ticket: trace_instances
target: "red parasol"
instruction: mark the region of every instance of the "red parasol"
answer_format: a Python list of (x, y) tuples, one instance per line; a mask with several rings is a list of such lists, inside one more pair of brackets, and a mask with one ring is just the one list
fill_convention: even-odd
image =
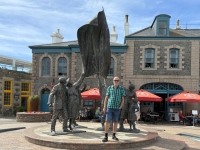
[(145, 90), (142, 89), (137, 91), (136, 92), (137, 97), (140, 102), (161, 102), (162, 100), (162, 98)]
[(169, 97), (167, 98), (166, 99), (167, 102), (195, 102), (200, 103), (200, 95), (187, 91), (183, 91), (183, 92), (177, 94)]
[(89, 90), (88, 90), (81, 93), (82, 100), (101, 100), (101, 95), (100, 97), (99, 89), (98, 88), (94, 88)]

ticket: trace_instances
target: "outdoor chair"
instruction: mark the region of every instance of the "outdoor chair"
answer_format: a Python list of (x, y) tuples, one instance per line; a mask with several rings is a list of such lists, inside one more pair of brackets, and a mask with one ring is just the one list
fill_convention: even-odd
[(183, 126), (184, 122), (183, 118), (180, 118), (179, 116), (179, 125), (182, 124)]
[(150, 122), (151, 121), (151, 117), (148, 115), (145, 116), (145, 121), (143, 122), (148, 122), (149, 121)]
[(141, 112), (140, 119), (140, 120), (145, 122), (146, 113), (145, 112)]

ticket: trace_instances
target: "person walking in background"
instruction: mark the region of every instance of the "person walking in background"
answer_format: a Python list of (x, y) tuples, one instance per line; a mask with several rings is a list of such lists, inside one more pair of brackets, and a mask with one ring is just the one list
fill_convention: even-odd
[(137, 104), (139, 109), (138, 108), (139, 111), (135, 111), (137, 112), (135, 113), (137, 117), (136, 124), (138, 124), (138, 120), (140, 119), (140, 102), (139, 103), (139, 100)]
[(114, 77), (113, 81), (113, 85), (108, 87), (106, 93), (106, 97), (105, 97), (103, 110), (106, 115), (105, 122), (105, 136), (102, 142), (107, 142), (108, 140), (108, 131), (110, 126), (110, 122), (112, 118), (113, 124), (113, 132), (112, 139), (118, 141), (118, 138), (116, 136), (116, 132), (118, 124), (119, 115), (124, 103), (124, 97), (126, 96), (125, 91), (123, 87), (119, 85), (119, 77)]

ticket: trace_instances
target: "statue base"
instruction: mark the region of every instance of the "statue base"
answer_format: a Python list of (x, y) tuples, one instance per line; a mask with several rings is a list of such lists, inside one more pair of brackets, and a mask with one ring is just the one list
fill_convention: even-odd
[(78, 125), (73, 125), (73, 128), (87, 128), (89, 127)]
[(58, 131), (54, 133), (55, 132), (43, 132), (41, 133), (46, 134), (52, 136), (64, 135), (71, 134), (82, 133), (87, 131), (77, 130), (69, 130), (68, 132)]
[(127, 132), (131, 133), (129, 132), (134, 133), (140, 133), (140, 130), (138, 129), (127, 129), (123, 128), (119, 128), (118, 127), (117, 132)]
[[(149, 131), (145, 129), (141, 129), (140, 133), (136, 133), (130, 132), (127, 128), (126, 132), (118, 132), (117, 134), (120, 139), (119, 141), (111, 140), (113, 139), (109, 138), (109, 141), (107, 143), (103, 143), (102, 140), (106, 134), (102, 131), (96, 131), (97, 128), (102, 127), (97, 123), (93, 123), (83, 122), (79, 125), (88, 126), (88, 128), (78, 129), (71, 130), (68, 132), (63, 132), (62, 128), (62, 124), (57, 124), (56, 129), (55, 135), (52, 135), (49, 125), (32, 127), (33, 128), (27, 128), (24, 132), (25, 139), (30, 142), (37, 145), (49, 147), (57, 149), (73, 149), (90, 150), (88, 149), (97, 150), (101, 149), (110, 150), (112, 149), (115, 150), (117, 146), (118, 149), (130, 149), (130, 147), (134, 147), (133, 148), (141, 146), (147, 145), (147, 149), (151, 143), (155, 142), (159, 135), (155, 132)], [(111, 132), (109, 136), (109, 137), (111, 136)]]

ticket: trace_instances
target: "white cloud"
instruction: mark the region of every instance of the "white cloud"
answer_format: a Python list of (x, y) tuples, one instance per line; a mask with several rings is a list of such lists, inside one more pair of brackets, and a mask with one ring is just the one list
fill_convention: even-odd
[[(147, 27), (151, 25), (156, 15), (165, 13), (172, 16), (171, 23), (175, 24), (176, 20), (180, 19), (181, 23), (189, 22), (199, 24), (199, 11), (194, 12), (194, 10), (199, 10), (198, 5), (199, 2), (194, 0), (192, 2), (184, 0), (183, 4), (177, 6), (181, 2), (175, 2), (172, 0), (167, 1), (157, 0), (154, 1), (150, 0), (139, 0), (125, 1), (117, 0), (113, 1), (103, 0), (79, 0), (67, 1), (59, 0), (55, 1), (43, 0), (8, 0), (4, 1), (0, 1), (0, 53), (2, 54), (8, 52), (12, 53), (18, 57), (31, 58), (31, 50), (27, 47), (30, 45), (35, 45), (49, 43), (52, 41), (50, 35), (59, 28), (64, 37), (64, 41), (73, 40), (77, 40), (77, 32), (78, 28), (90, 21), (98, 12), (102, 10), (102, 5), (104, 8), (109, 28), (111, 33), (112, 26), (116, 26), (116, 30), (118, 34), (118, 42), (123, 43), (124, 33), (123, 34), (125, 15), (129, 14), (130, 34)], [(16, 48), (21, 51), (16, 54)], [(183, 8), (187, 8), (183, 12)], [(194, 6), (190, 8), (189, 6)]]

